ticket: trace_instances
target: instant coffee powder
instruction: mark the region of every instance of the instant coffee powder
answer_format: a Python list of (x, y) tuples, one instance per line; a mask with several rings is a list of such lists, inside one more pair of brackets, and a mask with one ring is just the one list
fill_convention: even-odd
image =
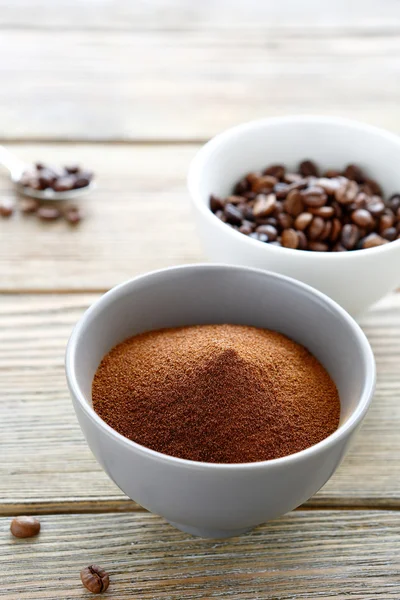
[(103, 359), (94, 377), (92, 393), (94, 409), (105, 422), (125, 437), (154, 450), (173, 456), (192, 460), (219, 463), (235, 463), (259, 461), (282, 457), (302, 450), (321, 441), (337, 429), (340, 415), (340, 403), (336, 386), (325, 369), (307, 349), (277, 332), (239, 325), (200, 325), (147, 332), (128, 339), (111, 350)]

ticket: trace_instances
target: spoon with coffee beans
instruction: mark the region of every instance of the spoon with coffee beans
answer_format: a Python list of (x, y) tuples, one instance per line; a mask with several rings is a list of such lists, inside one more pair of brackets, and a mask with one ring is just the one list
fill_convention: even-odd
[(0, 145), (0, 165), (4, 166), (9, 172), (12, 180), (20, 194), (40, 200), (58, 201), (71, 199), (85, 194), (94, 189), (93, 173), (82, 169), (76, 165), (67, 166), (60, 168), (56, 168), (42, 163), (38, 163), (31, 165), (26, 164), (11, 153), (4, 147)]

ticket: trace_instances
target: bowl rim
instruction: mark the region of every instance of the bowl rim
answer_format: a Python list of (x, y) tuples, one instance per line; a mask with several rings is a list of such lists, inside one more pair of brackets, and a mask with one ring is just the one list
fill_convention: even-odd
[(193, 205), (204, 217), (211, 220), (211, 224), (220, 229), (223, 234), (233, 236), (233, 240), (239, 241), (263, 252), (269, 252), (279, 254), (283, 252), (286, 257), (295, 257), (310, 261), (329, 260), (348, 260), (356, 257), (382, 253), (396, 249), (400, 246), (400, 239), (373, 248), (353, 250), (349, 252), (312, 252), (304, 250), (287, 248), (267, 244), (249, 237), (229, 227), (214, 215), (208, 205), (204, 203), (199, 192), (198, 185), (204, 167), (204, 163), (221, 144), (227, 141), (233, 141), (236, 136), (244, 132), (281, 124), (296, 123), (303, 123), (327, 125), (337, 125), (344, 126), (355, 131), (362, 131), (380, 136), (398, 145), (400, 150), (400, 136), (381, 128), (352, 119), (341, 117), (317, 115), (288, 115), (284, 116), (263, 118), (242, 123), (224, 130), (213, 137), (200, 148), (190, 163), (187, 178), (187, 185)]
[[(331, 448), (337, 443), (345, 438), (361, 423), (367, 412), (375, 390), (376, 380), (376, 368), (374, 356), (368, 340), (361, 328), (351, 316), (337, 303), (326, 295), (312, 287), (290, 277), (260, 269), (233, 265), (198, 263), (164, 268), (139, 275), (112, 288), (95, 301), (82, 315), (73, 329), (67, 344), (65, 356), (65, 368), (68, 387), (73, 400), (77, 401), (88, 418), (109, 437), (135, 451), (165, 462), (192, 468), (219, 470), (226, 469), (249, 470), (267, 467), (271, 468), (303, 460), (316, 453)], [(75, 358), (80, 339), (88, 321), (105, 308), (117, 298), (127, 293), (134, 293), (135, 284), (144, 281), (150, 283), (165, 274), (176, 271), (201, 272), (208, 271), (229, 271), (252, 272), (257, 275), (285, 281), (289, 285), (303, 289), (307, 294), (316, 296), (345, 323), (358, 342), (362, 359), (365, 363), (367, 376), (364, 382), (364, 386), (356, 407), (351, 416), (328, 437), (302, 451), (278, 458), (269, 460), (243, 463), (212, 463), (174, 457), (146, 447), (123, 436), (106, 423), (95, 411), (86, 399), (77, 381), (75, 369)]]

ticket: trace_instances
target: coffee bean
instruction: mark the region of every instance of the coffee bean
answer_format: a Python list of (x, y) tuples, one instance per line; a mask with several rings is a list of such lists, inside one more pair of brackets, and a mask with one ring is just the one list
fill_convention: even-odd
[(288, 184), (288, 192), (292, 190), (301, 190), (307, 188), (308, 184), (308, 180), (304, 178), (301, 178), (296, 180), (292, 183)]
[(238, 195), (242, 195), (246, 192), (249, 191), (249, 184), (246, 178), (243, 178), (235, 185), (234, 190), (234, 194)]
[(38, 519), (34, 517), (30, 516), (20, 516), (12, 519), (10, 526), (10, 530), (13, 536), (19, 538), (27, 538), (35, 536), (39, 533), (40, 529), (40, 523)]
[(66, 221), (72, 225), (76, 225), (82, 220), (83, 216), (81, 212), (78, 207), (74, 206), (70, 206), (65, 209), (64, 213), (64, 217)]
[(353, 249), (357, 243), (359, 238), (359, 231), (356, 225), (346, 224), (343, 228), (341, 234), (341, 242), (344, 247), (348, 250)]
[(224, 203), (222, 199), (214, 195), (210, 195), (210, 208), (213, 213), (217, 212), (219, 210), (223, 210), (224, 206)]
[(268, 242), (268, 236), (265, 234), (263, 233), (253, 232), (247, 237), (251, 237), (251, 238), (265, 243)]
[(73, 184), (73, 189), (78, 189), (86, 187), (90, 184), (91, 179), (89, 176), (81, 175), (81, 176), (76, 178)]
[(243, 217), (243, 216), (240, 210), (235, 206), (233, 204), (227, 203), (224, 208), (224, 213), (226, 220), (227, 223), (235, 225), (240, 225), (242, 221)]
[(283, 179), (285, 175), (285, 166), (283, 165), (272, 165), (268, 167), (263, 171), (264, 176), (265, 175), (270, 175), (274, 177), (279, 180)]
[(276, 228), (274, 226), (266, 224), (267, 225), (261, 225), (257, 227), (256, 228), (256, 232), (259, 233), (263, 233), (267, 235), (269, 240), (270, 241), (274, 241), (276, 240), (278, 236), (278, 232)]
[(358, 183), (363, 183), (365, 177), (361, 169), (361, 168), (356, 165), (352, 164), (351, 164), (346, 167), (346, 168), (343, 173), (344, 176), (349, 179), (352, 180), (356, 181)]
[(33, 198), (22, 198), (19, 203), (19, 207), (22, 213), (29, 214), (34, 213), (38, 210), (39, 206), (39, 201)]
[(68, 165), (64, 167), (66, 173), (71, 174), (77, 174), (80, 170), (80, 166), (75, 164), (76, 165)]
[(297, 173), (292, 173), (288, 172), (290, 173), (285, 173), (284, 180), (287, 184), (291, 184), (304, 180), (302, 176)]
[[(50, 185), (54, 191), (61, 192), (68, 191), (75, 188), (76, 186), (76, 181), (77, 181), (74, 177), (70, 176), (66, 176), (64, 177), (60, 177), (52, 181)], [(83, 186), (77, 186), (80, 187), (85, 187)]]
[(219, 219), (224, 222), (226, 222), (226, 218), (224, 212), (221, 210), (217, 210), (215, 214), (215, 216)]
[(330, 235), (330, 239), (333, 243), (337, 241), (341, 232), (342, 228), (342, 224), (338, 218), (334, 218), (332, 221), (332, 229)]
[(331, 206), (321, 206), (323, 207), (313, 208), (309, 208), (309, 212), (313, 215), (318, 216), (324, 219), (330, 219), (334, 216), (335, 212), (334, 208)]
[(298, 249), (302, 250), (306, 250), (307, 249), (308, 241), (304, 231), (298, 230), (296, 230), (297, 235), (298, 239)]
[(375, 217), (379, 216), (383, 213), (385, 209), (385, 205), (381, 198), (378, 196), (372, 196), (370, 200), (368, 201), (367, 202), (367, 210)]
[(252, 191), (256, 193), (269, 193), (273, 188), (277, 182), (277, 179), (272, 176), (268, 175), (259, 177), (252, 182), (251, 187)]
[(375, 233), (371, 233), (366, 237), (362, 240), (362, 248), (366, 249), (375, 247), (380, 246), (389, 242), (379, 235)]
[(243, 194), (244, 198), (249, 201), (253, 201), (256, 198), (257, 194), (253, 192), (250, 191)]
[(295, 230), (291, 228), (283, 230), (281, 238), (282, 238), (282, 245), (287, 248), (290, 248), (295, 249), (298, 247), (299, 239), (297, 234)]
[(287, 183), (279, 182), (274, 186), (273, 190), (275, 194), (278, 199), (285, 199), (287, 195), (290, 190), (290, 188)]
[(339, 189), (335, 191), (335, 198), (340, 204), (344, 205), (349, 204), (353, 202), (359, 191), (358, 184), (354, 181), (348, 180), (341, 185)]
[(325, 220), (320, 217), (314, 217), (308, 229), (308, 236), (310, 240), (314, 241), (318, 239), (321, 235), (324, 230), (325, 226)]
[(301, 192), (302, 197), (305, 205), (309, 207), (314, 207), (312, 208), (320, 207), (326, 204), (327, 200), (327, 195), (322, 188), (317, 186), (313, 186), (306, 189)]
[(328, 169), (330, 170), (325, 171), (324, 176), (326, 178), (336, 178), (340, 176), (341, 174), (341, 172), (337, 170), (333, 169)]
[(313, 251), (322, 252), (327, 252), (329, 248), (330, 247), (326, 244), (321, 242), (314, 241), (310, 241), (308, 244), (308, 249)]
[(3, 199), (0, 203), (0, 216), (3, 218), (9, 218), (13, 214), (15, 206), (13, 201), (10, 199)]
[(235, 205), (239, 205), (239, 204), (243, 203), (243, 196), (231, 195), (224, 200), (224, 205), (228, 203)]
[(331, 179), (324, 177), (325, 178), (320, 178), (316, 181), (316, 185), (321, 188), (328, 194), (332, 195), (341, 186), (342, 182), (337, 178)]
[(61, 214), (60, 210), (55, 207), (48, 206), (42, 206), (38, 209), (37, 213), (39, 218), (43, 221), (54, 221), (58, 219), (61, 215)]
[(280, 228), (285, 229), (291, 228), (293, 224), (293, 218), (289, 215), (286, 213), (280, 213), (277, 218), (278, 224)]
[(332, 249), (332, 252), (344, 252), (348, 250), (339, 242), (337, 243), (336, 243)]
[(301, 174), (303, 177), (312, 176), (318, 177), (318, 170), (316, 164), (310, 160), (306, 160), (301, 162), (299, 166), (299, 170)]
[(342, 219), (343, 215), (343, 209), (341, 205), (334, 200), (331, 205), (333, 207), (335, 216), (336, 217), (339, 219)]
[(286, 212), (293, 217), (297, 217), (301, 213), (302, 213), (304, 209), (304, 205), (302, 195), (305, 192), (301, 192), (298, 190), (291, 190), (288, 194), (285, 201), (283, 203), (283, 207)]
[(400, 207), (400, 194), (395, 194), (391, 196), (388, 201), (388, 206), (392, 211), (396, 212)]
[(294, 224), (296, 229), (298, 230), (302, 230), (302, 231), (306, 229), (313, 219), (313, 215), (311, 213), (307, 212), (303, 212), (296, 217)]
[(320, 236), (320, 241), (324, 241), (328, 239), (330, 236), (332, 229), (332, 222), (331, 220), (327, 220), (326, 222), (325, 220), (325, 226)]
[(240, 227), (239, 226), (239, 231), (244, 234), (247, 235), (249, 235), (253, 230), (253, 224), (248, 221), (244, 221)]
[(385, 230), (393, 226), (395, 222), (395, 217), (392, 211), (388, 212), (386, 212), (389, 209), (385, 209), (385, 212), (386, 213), (382, 214), (379, 220), (379, 232), (381, 233)]
[(91, 592), (96, 594), (104, 592), (108, 589), (109, 585), (109, 576), (104, 569), (97, 565), (91, 565), (81, 570), (80, 576), (81, 580), (85, 588)]
[(396, 239), (397, 235), (397, 231), (395, 227), (391, 227), (382, 231), (382, 237), (389, 241), (393, 241)]
[(370, 189), (373, 196), (374, 195), (382, 196), (382, 189), (380, 185), (373, 179), (365, 179), (365, 181), (364, 185), (368, 187), (369, 191)]
[(374, 220), (371, 214), (368, 210), (359, 208), (361, 209), (356, 210), (351, 214), (351, 218), (354, 223), (360, 227), (368, 227), (366, 228), (373, 226), (374, 222)]
[(256, 198), (255, 203), (253, 209), (253, 213), (255, 217), (265, 217), (270, 215), (274, 210), (276, 206), (276, 197), (274, 194), (270, 194), (267, 196), (263, 194), (259, 194)]

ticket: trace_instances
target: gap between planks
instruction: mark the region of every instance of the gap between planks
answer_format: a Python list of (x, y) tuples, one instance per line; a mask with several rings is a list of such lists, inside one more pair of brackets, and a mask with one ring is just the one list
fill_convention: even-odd
[[(74, 501), (60, 501), (29, 503), (0, 504), (0, 518), (5, 517), (11, 517), (21, 515), (45, 515), (68, 514), (95, 514), (148, 512), (147, 510), (134, 502), (128, 500)], [(318, 499), (297, 507), (295, 511), (361, 511), (367, 512), (372, 511), (391, 511), (396, 512), (400, 511), (400, 505), (398, 501), (389, 499), (376, 500), (371, 502), (362, 500), (339, 501), (335, 503), (329, 502), (322, 502)]]

